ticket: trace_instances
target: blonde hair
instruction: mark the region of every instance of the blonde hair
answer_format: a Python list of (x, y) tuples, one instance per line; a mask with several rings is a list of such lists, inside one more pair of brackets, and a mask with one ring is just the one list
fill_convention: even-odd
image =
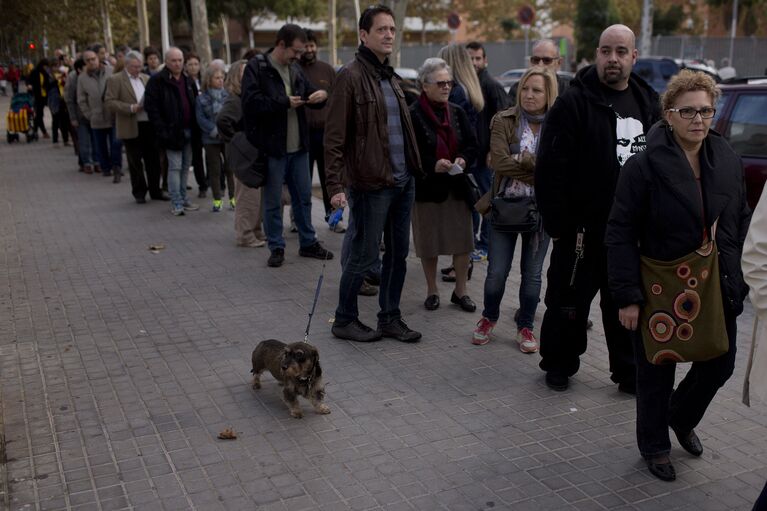
[(540, 76), (543, 78), (545, 86), (546, 104), (545, 111), (549, 110), (558, 96), (558, 84), (555, 74), (550, 70), (544, 67), (538, 66), (534, 66), (527, 70), (520, 79), (516, 94), (516, 104), (521, 108), (521, 102), (522, 90), (525, 83), (531, 76)]
[(204, 92), (211, 88), (211, 83), (216, 74), (220, 73), (226, 79), (226, 75), (225, 71), (218, 66), (209, 64), (202, 76), (201, 85), (202, 92)]
[(484, 108), (484, 100), (478, 76), (473, 66), (468, 52), (463, 46), (456, 44), (451, 44), (440, 49), (437, 56), (447, 62), (453, 72), (453, 78), (459, 84), (464, 87), (471, 103), (478, 113)]
[(687, 92), (696, 91), (704, 91), (708, 94), (714, 107), (720, 95), (715, 82), (710, 76), (702, 72), (693, 71), (688, 69), (683, 69), (669, 81), (666, 91), (662, 96), (661, 103), (663, 112), (673, 107), (678, 97)]
[(226, 77), (224, 87), (230, 93), (239, 96), (241, 92), (241, 84), (243, 71), (242, 68), (247, 65), (247, 61), (243, 59), (237, 61), (232, 64)]

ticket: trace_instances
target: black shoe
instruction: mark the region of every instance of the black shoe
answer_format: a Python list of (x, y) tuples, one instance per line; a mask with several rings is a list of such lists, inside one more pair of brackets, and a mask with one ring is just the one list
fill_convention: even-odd
[(672, 427), (671, 429), (673, 430), (681, 446), (689, 453), (697, 457), (701, 456), (703, 452), (703, 446), (698, 436), (693, 430), (686, 434), (679, 432)]
[(380, 286), (380, 274), (372, 273), (368, 273), (364, 278), (367, 283), (372, 285), (375, 286)]
[(449, 267), (442, 268), (440, 271), (442, 275), (448, 275), (455, 270), (453, 266), (449, 266)]
[(363, 280), (362, 284), (359, 291), (358, 290), (358, 295), (365, 296), (374, 296), (378, 294), (378, 287), (370, 284), (365, 280)]
[(144, 197), (140, 197), (135, 199), (136, 203), (141, 204), (145, 204), (147, 202), (145, 198)]
[(284, 260), (284, 249), (280, 248), (276, 248), (271, 251), (271, 255), (268, 259), (267, 264), (270, 267), (279, 267), (283, 264)]
[(437, 309), (440, 305), (440, 299), (438, 295), (431, 295), (426, 298), (424, 303), (424, 307), (428, 310), (432, 311)]
[(545, 381), (548, 387), (556, 391), (564, 391), (568, 389), (569, 383), (569, 377), (557, 373), (549, 372), (546, 373)]
[(422, 334), (409, 328), (401, 318), (388, 324), (383, 325), (379, 323), (378, 328), (383, 337), (393, 338), (401, 342), (414, 343), (420, 341)]
[(334, 324), (331, 331), (334, 336), (341, 339), (359, 342), (374, 342), (382, 339), (381, 332), (373, 329), (365, 325), (358, 320), (354, 320), (346, 325), (340, 325)]
[(664, 481), (673, 481), (676, 479), (676, 475), (675, 470), (671, 462), (657, 463), (651, 460), (646, 460), (647, 465), (650, 472), (655, 476), (660, 479)]
[(618, 384), (618, 390), (621, 392), (632, 395), (636, 395), (636, 383), (635, 379), (632, 379), (623, 381)]
[(198, 194), (198, 198), (206, 198), (207, 196), (207, 194), (205, 190), (200, 190)]
[(334, 256), (333, 253), (325, 249), (319, 242), (315, 242), (314, 244), (308, 247), (304, 248), (300, 248), (299, 255), (303, 257), (307, 257), (325, 260), (333, 259)]
[(451, 302), (460, 306), (461, 309), (467, 312), (476, 312), (476, 305), (467, 294), (459, 298), (453, 291), (451, 298)]

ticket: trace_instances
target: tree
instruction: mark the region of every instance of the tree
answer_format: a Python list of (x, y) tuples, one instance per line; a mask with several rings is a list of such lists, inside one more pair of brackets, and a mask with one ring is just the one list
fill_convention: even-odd
[(659, 35), (663, 36), (676, 34), (684, 18), (684, 12), (682, 7), (678, 5), (672, 5), (663, 11), (659, 8), (655, 9), (653, 16), (653, 35)]
[(207, 64), (212, 60), (212, 56), (209, 33), (209, 26), (207, 8), (204, 0), (191, 0), (191, 8), (193, 32), (193, 38), (195, 49), (203, 64)]
[(427, 43), (426, 36), (426, 25), (430, 22), (435, 23), (440, 22), (445, 20), (451, 11), (450, 7), (450, 3), (444, 0), (423, 0), (413, 3), (409, 3), (407, 9), (407, 16), (421, 19), (422, 28), (421, 33), (421, 44), (425, 45)]
[(395, 66), (399, 66), (400, 62), (400, 51), (402, 40), (401, 34), (404, 33), (404, 25), (406, 10), (407, 10), (408, 0), (383, 0), (381, 3), (388, 6), (393, 11), (394, 15), (395, 26), (398, 27), (400, 36), (395, 38), (395, 46), (390, 60)]
[(611, 0), (578, 0), (575, 24), (575, 33), (577, 41), (577, 60), (584, 58), (593, 59), (595, 55), (595, 51), (598, 46), (601, 33), (606, 27), (619, 22), (619, 17), (615, 7)]

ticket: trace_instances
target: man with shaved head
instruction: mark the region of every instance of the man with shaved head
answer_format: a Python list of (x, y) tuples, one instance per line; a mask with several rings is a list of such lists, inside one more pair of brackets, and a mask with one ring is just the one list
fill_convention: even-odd
[(612, 25), (601, 34), (595, 64), (581, 69), (547, 114), (539, 143), (535, 177), (536, 195), (545, 230), (554, 240), (547, 277), (546, 308), (540, 335), (541, 368), (546, 372), (546, 384), (554, 390), (565, 390), (580, 364), (579, 356), (586, 351), (588, 315), (592, 300), (599, 293), (612, 382), (618, 383), (620, 391), (634, 394), (636, 389), (634, 360), (629, 332), (620, 325), (616, 306), (608, 288), (604, 237), (618, 176), (622, 166), (629, 157), (645, 148), (645, 134), (660, 117), (659, 98), (651, 87), (632, 71), (637, 55), (634, 33), (625, 25)]
[[(537, 66), (546, 68), (552, 71), (557, 78), (558, 90), (558, 94), (560, 97), (569, 86), (569, 79), (556, 74), (560, 69), (561, 61), (561, 57), (558, 44), (551, 39), (542, 39), (534, 42), (531, 51), (532, 54), (529, 61), (529, 67)], [(516, 99), (519, 82), (516, 82), (511, 86), (508, 95), (511, 106), (516, 104)]]
[(168, 163), (168, 189), (171, 200), (171, 213), (176, 216), (184, 215), (184, 211), (196, 211), (200, 207), (191, 203), (187, 199), (186, 188), (189, 168), (192, 156), (191, 140), (193, 131), (197, 129), (195, 114), (195, 103), (198, 92), (195, 82), (183, 73), (184, 63), (183, 51), (175, 47), (170, 47), (165, 54), (165, 67), (149, 79), (144, 95), (144, 108), (154, 128), (159, 146), (166, 152)]

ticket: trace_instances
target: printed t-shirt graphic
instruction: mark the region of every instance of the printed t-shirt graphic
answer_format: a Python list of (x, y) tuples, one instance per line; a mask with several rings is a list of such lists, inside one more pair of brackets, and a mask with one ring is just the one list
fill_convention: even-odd
[(644, 130), (641, 120), (641, 112), (630, 88), (618, 91), (603, 85), (603, 91), (608, 104), (614, 111), (616, 115), (616, 155), (621, 168), (631, 156), (646, 149), (646, 142)]

